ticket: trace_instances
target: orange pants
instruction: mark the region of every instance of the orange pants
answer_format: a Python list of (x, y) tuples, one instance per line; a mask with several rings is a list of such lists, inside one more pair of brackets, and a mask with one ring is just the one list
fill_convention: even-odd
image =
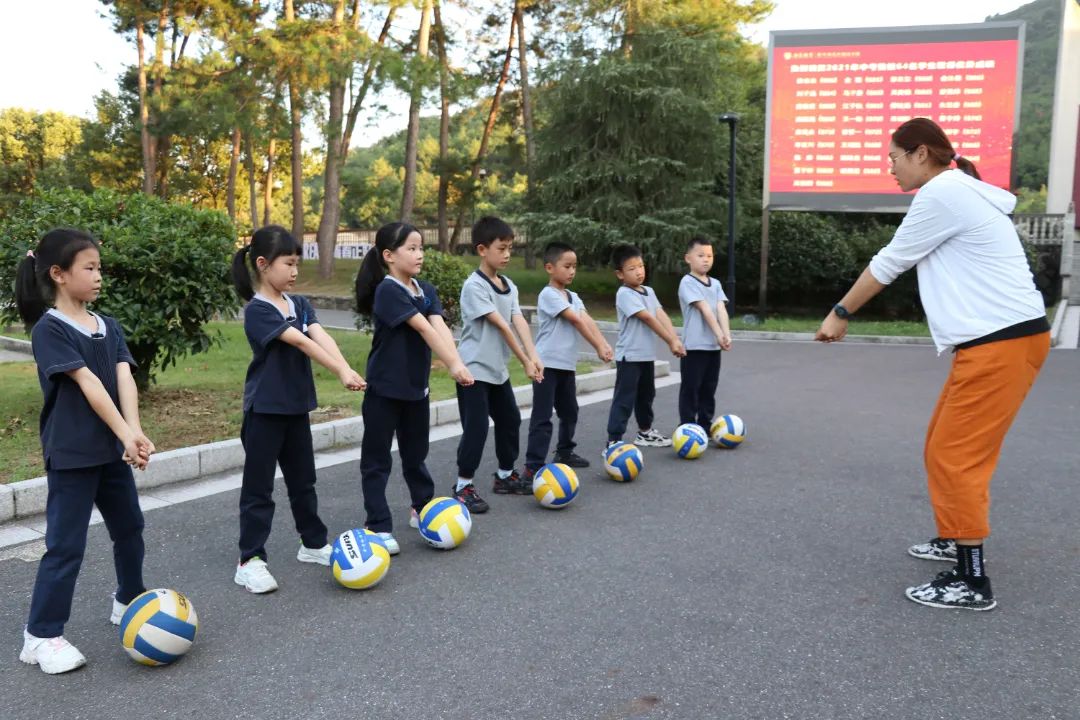
[(990, 483), (1005, 436), (1045, 360), (1050, 349), (1049, 332), (1036, 335), (988, 343), (955, 352), (951, 370), (929, 424), (924, 454), (930, 497), (940, 538), (978, 539), (989, 536)]

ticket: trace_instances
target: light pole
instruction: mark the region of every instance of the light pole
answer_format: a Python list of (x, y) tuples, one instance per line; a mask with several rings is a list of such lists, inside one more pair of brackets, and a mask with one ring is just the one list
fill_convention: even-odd
[(736, 132), (739, 115), (732, 112), (726, 112), (718, 117), (720, 123), (728, 124), (730, 133), (730, 150), (728, 176), (728, 247), (727, 251), (728, 261), (728, 271), (725, 283), (725, 292), (728, 298), (729, 309), (733, 309), (734, 305), (736, 285), (735, 272), (735, 205), (736, 171)]

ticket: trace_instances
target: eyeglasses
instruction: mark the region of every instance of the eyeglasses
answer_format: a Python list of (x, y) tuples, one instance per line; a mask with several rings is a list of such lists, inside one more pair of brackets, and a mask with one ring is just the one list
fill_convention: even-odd
[(890, 153), (888, 154), (889, 164), (891, 166), (895, 166), (896, 161), (908, 154), (909, 154), (913, 151), (909, 150), (895, 157)]

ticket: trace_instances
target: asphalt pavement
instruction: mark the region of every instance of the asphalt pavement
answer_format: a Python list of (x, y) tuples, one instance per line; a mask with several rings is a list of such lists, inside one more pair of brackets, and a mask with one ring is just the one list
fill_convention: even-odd
[[(296, 536), (280, 484), (277, 520), (268, 549), (281, 590), (268, 596), (252, 596), (231, 582), (236, 555), (236, 491), (147, 513), (147, 584), (175, 588), (190, 596), (202, 624), (193, 651), (174, 666), (149, 670), (128, 660), (108, 619), (112, 558), (105, 527), (94, 526), (66, 635), (90, 658), (87, 668), (52, 678), (16, 659), (37, 563), (13, 557), (0, 562), (0, 715), (6, 720), (130, 717), (184, 718), (625, 719), (1057, 718), (1080, 718), (1078, 575), (1080, 354), (1054, 351), (1007, 441), (994, 485), (993, 529), (986, 556), (1000, 607), (989, 613), (936, 610), (913, 604), (902, 593), (947, 566), (906, 556), (906, 546), (935, 535), (921, 464), (923, 432), (950, 361), (927, 347), (741, 342), (723, 359), (718, 408), (744, 417), (750, 439), (736, 451), (709, 450), (700, 460), (679, 461), (669, 449), (647, 448), (643, 476), (628, 485), (606, 480), (598, 464), (608, 405), (584, 406), (578, 429), (579, 451), (598, 462), (580, 473), (582, 489), (575, 503), (560, 512), (541, 509), (531, 498), (488, 495), (491, 513), (476, 517), (470, 540), (452, 553), (429, 549), (407, 525), (407, 494), (396, 468), (389, 491), (402, 548), (383, 583), (368, 592), (337, 587), (328, 569), (295, 562)], [(320, 473), (320, 509), (333, 534), (363, 523), (356, 463)], [(442, 492), (452, 480), (456, 438), (434, 443), (428, 462)], [(658, 392), (658, 427), (676, 424), (676, 387)], [(490, 440), (480, 478), (495, 469)]]

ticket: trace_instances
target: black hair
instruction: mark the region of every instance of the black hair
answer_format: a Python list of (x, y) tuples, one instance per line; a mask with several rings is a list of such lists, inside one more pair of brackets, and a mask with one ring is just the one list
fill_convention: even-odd
[(611, 256), (612, 267), (616, 270), (621, 271), (625, 263), (629, 260), (635, 258), (642, 258), (643, 254), (639, 248), (630, 244), (619, 244), (613, 250)]
[(251, 300), (255, 293), (252, 277), (258, 275), (257, 259), (262, 256), (270, 265), (281, 256), (303, 256), (303, 245), (290, 232), (281, 226), (269, 225), (254, 231), (249, 244), (240, 249), (234, 256), (232, 263), (232, 278), (237, 291), (241, 298), (246, 301)]
[(560, 259), (562, 255), (568, 252), (574, 252), (574, 250), (569, 244), (558, 242), (551, 242), (546, 245), (543, 252), (543, 260), (544, 264), (554, 264)]
[(414, 225), (401, 222), (394, 222), (382, 226), (376, 233), (375, 246), (366, 253), (357, 275), (355, 283), (355, 296), (357, 312), (362, 315), (372, 315), (375, 292), (377, 287), (387, 274), (387, 267), (382, 256), (384, 251), (393, 251), (402, 246), (413, 233), (422, 234)]
[(710, 240), (702, 236), (694, 236), (687, 242), (686, 251), (688, 253), (693, 250), (696, 246), (702, 245), (711, 247), (712, 245)]
[(70, 270), (78, 253), (87, 249), (100, 249), (97, 240), (84, 231), (71, 228), (58, 228), (49, 231), (41, 238), (33, 252), (22, 259), (17, 268), (15, 287), (16, 308), (28, 328), (38, 321), (55, 300), (55, 285), (50, 274), (51, 268), (56, 266), (65, 271)]
[(474, 250), (479, 246), (489, 247), (496, 240), (514, 239), (514, 231), (505, 221), (493, 216), (485, 216), (476, 221), (472, 229), (472, 242)]

